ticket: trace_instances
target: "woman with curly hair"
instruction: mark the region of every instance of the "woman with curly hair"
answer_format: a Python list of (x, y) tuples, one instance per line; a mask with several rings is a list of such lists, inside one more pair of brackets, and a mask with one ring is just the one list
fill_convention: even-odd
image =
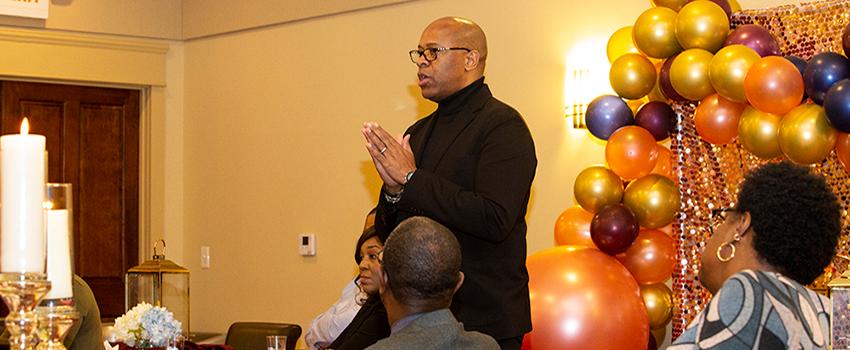
[(822, 177), (811, 173), (804, 167), (783, 162), (764, 165), (748, 174), (740, 188), (737, 205), (733, 208), (714, 209), (712, 218), (717, 224), (712, 226), (712, 234), (702, 255), (699, 280), (713, 294), (713, 298), (669, 349), (827, 349), (829, 342), (829, 300), (804, 286), (816, 280), (834, 257), (841, 230), (840, 208), (835, 195)]

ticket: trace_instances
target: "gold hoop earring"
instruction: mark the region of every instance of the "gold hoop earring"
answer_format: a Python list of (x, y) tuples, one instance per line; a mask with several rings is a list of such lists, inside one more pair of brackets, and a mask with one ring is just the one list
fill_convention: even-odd
[[(716, 250), (716, 256), (718, 260), (724, 263), (731, 261), (735, 256), (736, 252), (736, 248), (735, 243), (739, 242), (741, 238), (739, 233), (737, 233), (733, 236), (733, 240), (722, 243)], [(731, 249), (730, 253), (726, 258), (722, 254), (724, 247), (728, 247)]]

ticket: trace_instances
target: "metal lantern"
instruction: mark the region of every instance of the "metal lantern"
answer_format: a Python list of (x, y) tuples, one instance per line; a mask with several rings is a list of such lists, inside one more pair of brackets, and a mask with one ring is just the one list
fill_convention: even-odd
[(126, 277), (126, 311), (143, 301), (155, 306), (161, 306), (172, 312), (176, 320), (181, 321), (183, 334), (188, 335), (190, 327), (190, 301), (189, 280), (190, 274), (189, 270), (165, 258), (165, 240), (160, 240), (155, 243), (162, 243), (162, 254), (157, 254), (157, 244), (154, 245), (154, 258), (128, 270)]
[(828, 283), (831, 306), (831, 341), (833, 350), (845, 350), (850, 349), (850, 268), (841, 275)]

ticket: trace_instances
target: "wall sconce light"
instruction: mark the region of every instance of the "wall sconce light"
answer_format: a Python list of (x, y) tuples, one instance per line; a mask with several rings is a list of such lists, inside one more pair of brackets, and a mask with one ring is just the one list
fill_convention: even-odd
[(587, 92), (589, 87), (590, 75), (590, 68), (578, 68), (571, 71), (572, 79), (567, 83), (569, 96), (565, 108), (565, 117), (572, 119), (572, 129), (586, 129), (585, 114), (590, 101), (587, 96)]

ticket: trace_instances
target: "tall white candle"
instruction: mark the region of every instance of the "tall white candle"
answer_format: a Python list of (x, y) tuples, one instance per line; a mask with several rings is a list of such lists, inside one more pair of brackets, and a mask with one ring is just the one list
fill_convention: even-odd
[(0, 272), (45, 272), (45, 232), (44, 227), (45, 219), (43, 206), (45, 189), (45, 150), (46, 138), (41, 135), (29, 135), (26, 118), (21, 128), (21, 134), (15, 134), (0, 136), (0, 210), (0, 237)]
[(70, 227), (70, 211), (66, 209), (59, 209), (57, 210), (48, 210), (47, 215), (47, 277), (52, 286), (45, 299), (56, 299), (69, 298), (73, 297), (69, 231)]

